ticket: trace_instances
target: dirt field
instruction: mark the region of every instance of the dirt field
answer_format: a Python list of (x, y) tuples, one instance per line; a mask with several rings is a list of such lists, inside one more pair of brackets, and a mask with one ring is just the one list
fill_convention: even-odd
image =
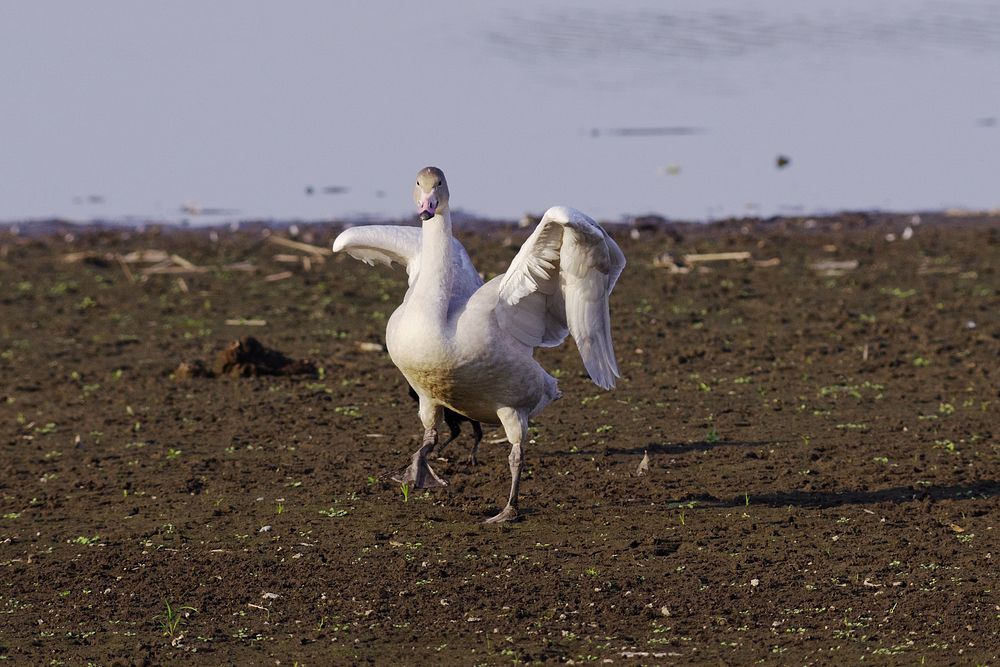
[[(925, 219), (903, 238), (911, 217), (848, 215), (811, 222), (788, 219), (616, 232), (629, 263), (612, 298), (615, 343), (624, 378), (611, 393), (589, 384), (573, 344), (540, 355), (565, 394), (533, 423), (521, 500), (525, 520), (513, 525), (482, 525), (505, 501), (509, 478), (502, 434), (488, 427), (477, 469), (465, 464), (469, 435), (452, 444), (434, 466), (451, 486), (404, 495), (387, 477), (406, 465), (421, 429), (401, 376), (380, 350), (386, 319), (401, 298), (406, 274), (272, 243), (255, 226), (239, 231), (107, 231), (0, 234), (0, 660), (33, 665), (222, 664), (670, 664), (997, 664), (1000, 642), (1000, 219)], [(247, 334), (295, 359), (315, 360), (313, 375), (177, 377), (178, 364), (201, 358), (207, 371), (225, 345)], [(478, 267), (489, 275), (503, 271), (528, 231), (507, 227), (461, 235)], [(693, 263), (689, 272), (672, 272), (662, 254), (750, 251), (753, 259)], [(336, 229), (317, 226), (297, 237), (328, 249)], [(646, 451), (651, 459), (648, 475), (634, 474)]]

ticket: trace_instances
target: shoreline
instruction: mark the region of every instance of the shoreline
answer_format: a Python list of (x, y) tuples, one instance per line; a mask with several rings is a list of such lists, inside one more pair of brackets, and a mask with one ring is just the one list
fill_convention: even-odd
[[(925, 211), (846, 210), (834, 213), (792, 215), (727, 217), (713, 220), (693, 220), (677, 219), (654, 213), (624, 216), (618, 220), (597, 220), (601, 225), (617, 230), (689, 229), (696, 230), (725, 229), (745, 226), (751, 229), (774, 227), (800, 227), (804, 230), (828, 228), (840, 224), (865, 227), (879, 225), (941, 225), (1000, 224), (1000, 209), (976, 210), (956, 209)], [(373, 224), (415, 226), (419, 223), (415, 217), (389, 218), (364, 217), (351, 219), (300, 220), (296, 219), (252, 219), (196, 224), (187, 221), (175, 222), (128, 220), (104, 220), (76, 221), (59, 218), (43, 218), (0, 222), (0, 235), (32, 237), (56, 235), (116, 232), (144, 233), (153, 230), (163, 233), (188, 232), (247, 232), (282, 231), (296, 236), (300, 233)], [(456, 217), (454, 228), (464, 233), (502, 229), (534, 227), (541, 215), (526, 215), (519, 220), (491, 218), (463, 214)]]

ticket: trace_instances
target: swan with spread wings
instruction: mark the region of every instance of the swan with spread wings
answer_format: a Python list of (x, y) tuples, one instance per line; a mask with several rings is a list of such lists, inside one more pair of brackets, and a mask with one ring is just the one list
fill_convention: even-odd
[(419, 416), (424, 429), (423, 442), (397, 480), (418, 488), (445, 485), (426, 460), (437, 442), (439, 424), (446, 408), (479, 422), (501, 425), (511, 446), (508, 459), (512, 481), (506, 506), (487, 523), (517, 520), (518, 492), (529, 419), (561, 395), (555, 379), (533, 358), (534, 348), (557, 346), (572, 334), (591, 380), (603, 389), (611, 389), (619, 375), (612, 344), (608, 299), (626, 261), (618, 245), (593, 219), (569, 207), (550, 207), (504, 273), (484, 284), (463, 246), (453, 237), (447, 184), (443, 171), (429, 166), (418, 173), (413, 193), (423, 227), (364, 226), (348, 229), (337, 237), (332, 248), (367, 263), (400, 264), (408, 273), (408, 290), (387, 324), (386, 345), (391, 358), (419, 397)]

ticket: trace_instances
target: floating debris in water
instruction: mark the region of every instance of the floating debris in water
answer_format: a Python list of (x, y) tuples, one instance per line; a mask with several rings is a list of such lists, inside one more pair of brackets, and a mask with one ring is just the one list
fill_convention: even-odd
[(73, 197), (73, 204), (81, 204), (85, 203), (90, 204), (101, 204), (105, 203), (106, 199), (103, 195), (90, 194), (85, 197), (81, 196), (77, 196)]
[(662, 127), (615, 128), (604, 129), (593, 128), (590, 133), (590, 137), (597, 138), (603, 135), (621, 137), (642, 137), (665, 136), (687, 136), (701, 134), (705, 132), (705, 128), (682, 126), (666, 126)]
[(203, 207), (199, 204), (192, 202), (181, 205), (179, 208), (179, 212), (191, 215), (232, 215), (240, 213), (240, 209), (219, 207)]

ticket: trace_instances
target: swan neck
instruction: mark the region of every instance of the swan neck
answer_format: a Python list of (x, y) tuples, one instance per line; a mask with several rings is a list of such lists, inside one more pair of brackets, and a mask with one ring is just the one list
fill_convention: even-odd
[(452, 240), (452, 226), (449, 212), (445, 211), (423, 222), (421, 246), (420, 271), (413, 289), (413, 297), (419, 301), (430, 315), (446, 317), (454, 279), (454, 262)]

